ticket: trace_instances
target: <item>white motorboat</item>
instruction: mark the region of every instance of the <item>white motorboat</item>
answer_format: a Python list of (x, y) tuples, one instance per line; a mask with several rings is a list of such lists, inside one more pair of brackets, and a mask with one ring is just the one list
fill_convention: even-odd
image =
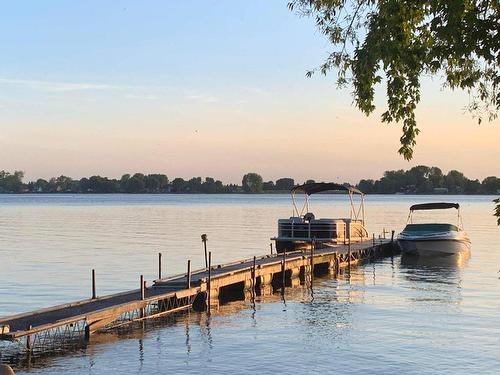
[[(466, 232), (464, 231), (458, 203), (426, 203), (411, 206), (407, 224), (403, 231), (398, 235), (397, 240), (400, 248), (403, 254), (430, 255), (451, 255), (470, 252), (471, 244), (470, 240)], [(429, 223), (415, 224), (412, 222), (413, 218), (413, 212), (420, 210), (442, 210), (452, 208), (457, 209), (458, 215), (458, 221), (457, 225), (445, 223)]]
[[(317, 246), (329, 246), (341, 243), (358, 242), (368, 239), (368, 233), (364, 226), (364, 194), (356, 188), (333, 183), (308, 183), (291, 188), (291, 192), (293, 207), (293, 216), (288, 219), (278, 219), (278, 236), (270, 239), (275, 241), (276, 245), (276, 251), (280, 253), (297, 250), (304, 250), (309, 248), (314, 240)], [(349, 218), (316, 218), (314, 214), (310, 212), (309, 199), (310, 195), (327, 191), (345, 192), (349, 195), (350, 209)], [(301, 209), (297, 206), (297, 202), (295, 197), (296, 193), (303, 193), (305, 198)], [(354, 199), (354, 194), (360, 196), (359, 200)]]

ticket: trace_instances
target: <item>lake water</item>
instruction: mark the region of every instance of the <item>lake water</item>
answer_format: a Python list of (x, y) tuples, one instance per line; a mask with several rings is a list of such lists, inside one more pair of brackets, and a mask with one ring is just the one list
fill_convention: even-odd
[[(237, 301), (224, 305), (210, 316), (194, 312), (152, 321), (131, 330), (96, 335), (86, 348), (62, 356), (34, 360), (31, 369), (20, 368), (18, 373), (68, 374), (167, 373), (262, 373), (412, 373), (417, 374), (500, 373), (500, 230), (492, 216), (494, 196), (366, 196), (366, 219), (369, 232), (379, 234), (384, 230), (402, 230), (406, 221), (409, 205), (430, 201), (460, 202), (465, 227), (472, 240), (472, 257), (467, 261), (454, 263), (409, 261), (400, 257), (388, 258), (353, 269), (350, 276), (316, 278), (313, 287), (288, 288), (283, 298), (279, 293), (253, 301)], [(204, 261), (200, 234), (206, 233), (215, 264), (267, 253), (271, 237), (276, 233), (276, 219), (292, 215), (289, 195), (0, 195), (0, 316), (90, 297), (90, 269), (96, 268), (98, 295), (137, 288), (140, 273), (149, 281), (157, 277), (157, 253), (163, 252), (164, 274), (184, 272), (187, 259), (191, 259), (195, 268), (202, 267)], [(346, 216), (348, 212), (347, 196), (321, 195), (312, 198), (312, 211), (319, 217)], [(439, 219), (455, 221), (455, 212), (450, 210)], [(415, 217), (423, 220), (431, 216), (429, 211)]]

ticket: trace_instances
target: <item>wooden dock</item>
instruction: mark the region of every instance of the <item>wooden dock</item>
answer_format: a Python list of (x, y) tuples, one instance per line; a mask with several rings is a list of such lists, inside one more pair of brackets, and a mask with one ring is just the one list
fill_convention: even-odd
[(261, 256), (221, 265), (213, 265), (209, 263), (209, 267), (155, 280), (151, 286), (146, 287), (141, 275), (141, 288), (121, 293), (79, 301), (6, 317), (0, 318), (0, 340), (20, 343), (23, 349), (31, 352), (55, 348), (66, 341), (87, 339), (95, 332), (109, 330), (136, 321), (153, 318), (178, 311), (192, 308), (198, 311), (209, 310), (216, 304), (235, 293), (250, 292), (258, 296), (266, 290), (272, 291), (307, 279), (312, 280), (315, 274), (329, 272), (336, 274), (361, 262), (395, 254), (397, 250), (391, 240), (373, 238), (372, 240), (352, 244), (316, 249), (312, 245), (311, 250)]

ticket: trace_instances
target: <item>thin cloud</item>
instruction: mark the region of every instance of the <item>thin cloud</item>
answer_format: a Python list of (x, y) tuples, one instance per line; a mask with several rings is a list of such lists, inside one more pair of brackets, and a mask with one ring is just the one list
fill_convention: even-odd
[(187, 95), (186, 98), (190, 100), (195, 100), (200, 101), (206, 103), (212, 103), (219, 102), (219, 100), (217, 97), (209, 95), (197, 94), (195, 95)]
[(26, 87), (30, 89), (35, 90), (47, 92), (61, 92), (82, 91), (97, 90), (116, 89), (120, 87), (105, 84), (87, 83), (77, 82), (79, 83), (71, 82), (48, 81), (34, 80), (12, 79), (4, 78), (0, 78), (0, 84), (14, 85)]

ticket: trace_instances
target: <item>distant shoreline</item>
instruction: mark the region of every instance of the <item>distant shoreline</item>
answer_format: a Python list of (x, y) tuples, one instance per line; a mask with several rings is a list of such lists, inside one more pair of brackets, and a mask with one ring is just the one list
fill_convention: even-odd
[[(0, 193), (64, 194), (68, 193), (75, 194), (284, 194), (289, 193), (292, 188), (303, 183), (308, 184), (318, 182), (313, 180), (297, 181), (290, 177), (283, 177), (273, 181), (265, 181), (262, 176), (254, 172), (247, 173), (242, 177), (241, 184), (230, 183), (226, 184), (212, 177), (194, 177), (188, 180), (178, 177), (170, 179), (164, 174), (159, 173), (149, 174), (138, 173), (123, 175), (120, 179), (104, 177), (97, 175), (76, 179), (66, 176), (53, 177), (47, 180), (40, 178), (24, 183), (24, 171), (11, 172), (0, 170)], [(500, 194), (500, 178), (495, 176), (488, 176), (481, 181), (469, 179), (457, 170), (452, 170), (445, 174), (437, 167), (430, 167), (421, 165), (407, 170), (385, 171), (382, 177), (378, 180), (362, 179), (355, 184), (337, 182), (336, 184), (355, 187), (366, 194), (380, 194), (387, 195), (398, 194), (437, 195), (477, 195)]]

